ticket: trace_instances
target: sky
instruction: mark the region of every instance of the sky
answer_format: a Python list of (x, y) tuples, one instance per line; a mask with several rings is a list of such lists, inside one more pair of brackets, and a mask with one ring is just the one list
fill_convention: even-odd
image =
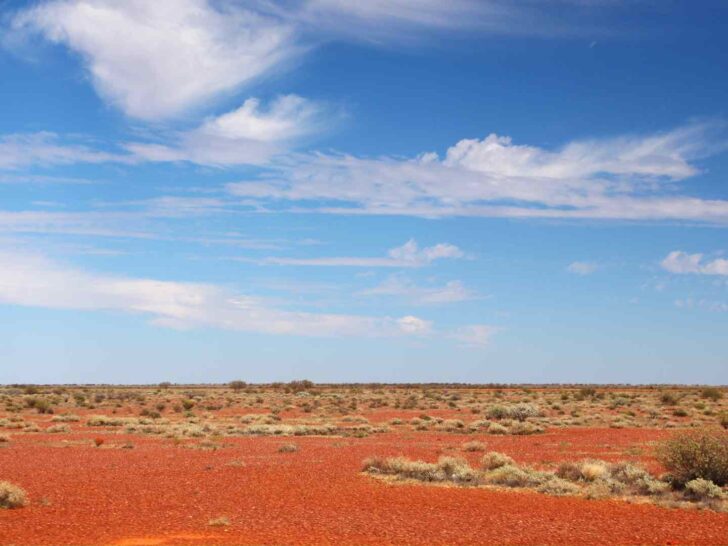
[(364, 3), (341, 0), (49, 0), (36, 2), (0, 0), (0, 383), (128, 383), (316, 380), (322, 382), (728, 383), (728, 6), (723, 0), (370, 0)]

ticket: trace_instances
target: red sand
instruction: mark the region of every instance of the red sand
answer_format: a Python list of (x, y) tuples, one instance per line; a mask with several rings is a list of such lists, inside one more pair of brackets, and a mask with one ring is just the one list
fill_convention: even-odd
[[(534, 493), (413, 485), (390, 485), (359, 473), (362, 460), (368, 456), (401, 454), (434, 461), (440, 453), (454, 453), (463, 442), (479, 439), (491, 449), (506, 452), (521, 462), (537, 464), (588, 457), (650, 460), (648, 443), (666, 434), (662, 431), (638, 429), (570, 429), (529, 437), (505, 437), (401, 432), (375, 435), (361, 439), (321, 438), (224, 438), (225, 447), (216, 451), (190, 449), (159, 438), (106, 434), (104, 448), (93, 448), (90, 440), (100, 432), (67, 435), (17, 434), (9, 446), (0, 450), (0, 477), (25, 487), (33, 502), (25, 509), (0, 511), (0, 545), (49, 545), (262, 544), (641, 544), (728, 544), (728, 515), (692, 510), (670, 510), (650, 505), (636, 505), (618, 501), (592, 501), (576, 498), (558, 498)], [(277, 446), (294, 441), (301, 449), (295, 454), (278, 454)], [(225, 515), (232, 523), (225, 527), (210, 527), (208, 521)], [(135, 449), (118, 449), (126, 440), (135, 443)], [(84, 441), (60, 448), (63, 439)], [(467, 454), (472, 461), (480, 454)]]

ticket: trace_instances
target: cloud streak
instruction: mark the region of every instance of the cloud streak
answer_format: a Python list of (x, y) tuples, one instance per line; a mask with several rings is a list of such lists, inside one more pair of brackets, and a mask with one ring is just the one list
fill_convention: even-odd
[(180, 329), (207, 327), (238, 331), (269, 334), (325, 337), (333, 336), (394, 337), (404, 335), (426, 335), (432, 332), (432, 323), (414, 316), (395, 318), (291, 311), (270, 306), (263, 300), (252, 296), (242, 295), (216, 285), (99, 275), (56, 263), (43, 256), (6, 250), (0, 250), (0, 302), (23, 306), (94, 311), (114, 311), (149, 316), (153, 325)]
[(473, 216), (536, 218), (649, 220), (681, 220), (728, 223), (728, 201), (703, 199), (677, 194), (677, 183), (700, 173), (693, 161), (725, 149), (725, 139), (718, 135), (719, 125), (692, 124), (663, 133), (573, 142), (553, 151), (533, 146), (517, 145), (509, 138), (491, 135), (481, 140), (462, 140), (447, 150), (443, 159), (434, 153), (425, 153), (411, 159), (391, 158), (366, 159), (347, 155), (298, 155), (281, 164), (275, 165), (261, 178), (228, 184), (227, 189), (234, 196), (276, 204), (276, 210), (335, 214), (396, 215), (428, 217)]
[(390, 249), (385, 257), (334, 257), (310, 258), (272, 257), (265, 258), (261, 263), (273, 265), (292, 266), (341, 267), (402, 268), (413, 268), (426, 266), (437, 260), (446, 259), (459, 259), (465, 256), (464, 252), (456, 246), (448, 243), (440, 243), (430, 247), (420, 248), (414, 239), (411, 239), (401, 246)]

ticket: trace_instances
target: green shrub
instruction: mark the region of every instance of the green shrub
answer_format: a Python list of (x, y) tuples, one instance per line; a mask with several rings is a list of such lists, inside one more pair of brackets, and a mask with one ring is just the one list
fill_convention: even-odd
[(724, 498), (724, 494), (721, 488), (709, 480), (699, 478), (690, 481), (685, 484), (685, 492), (688, 497), (694, 500), (704, 500), (708, 499), (715, 500)]
[(728, 484), (728, 433), (718, 430), (705, 429), (678, 433), (664, 442), (659, 446), (657, 454), (660, 461), (671, 473), (675, 484), (681, 486), (692, 480), (699, 478), (711, 481), (720, 486)]
[(718, 389), (714, 387), (710, 387), (702, 390), (701, 395), (702, 398), (709, 399), (713, 401), (717, 401), (722, 398), (722, 392)]

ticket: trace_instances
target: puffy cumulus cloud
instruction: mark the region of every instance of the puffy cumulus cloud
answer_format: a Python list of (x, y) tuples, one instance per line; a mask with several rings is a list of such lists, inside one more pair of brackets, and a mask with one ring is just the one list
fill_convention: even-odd
[(443, 160), (431, 152), (409, 159), (387, 157), (368, 159), (344, 155), (299, 155), (283, 164), (275, 166), (258, 179), (228, 184), (228, 191), (233, 195), (260, 200), (276, 201), (277, 209), (288, 204), (291, 210), (346, 214), (408, 215), (421, 217), (476, 216), (543, 218), (658, 220), (678, 219), (728, 224), (728, 201), (703, 199), (681, 195), (676, 186), (677, 182), (700, 172), (691, 162), (722, 149), (726, 141), (713, 133), (719, 130), (717, 125), (695, 124), (658, 134), (573, 142), (556, 151), (514, 144), (510, 139), (493, 135), (481, 140), (463, 140), (448, 149)]
[(429, 333), (432, 329), (432, 322), (410, 315), (401, 318), (396, 321), (401, 331), (407, 334), (411, 334), (420, 335)]
[(679, 274), (690, 274), (709, 275), (728, 276), (728, 259), (718, 258), (708, 261), (704, 260), (704, 255), (701, 253), (689, 254), (682, 251), (671, 251), (661, 262), (662, 268), (672, 273)]
[(323, 106), (296, 95), (283, 95), (263, 105), (258, 99), (247, 99), (240, 108), (217, 117), (210, 117), (192, 130), (160, 134), (161, 142), (130, 142), (122, 145), (122, 150), (113, 153), (100, 150), (67, 135), (43, 132), (0, 135), (0, 170), (17, 170), (25, 168), (85, 163), (110, 163), (137, 164), (145, 162), (173, 162), (184, 161), (211, 166), (266, 164), (274, 154), (283, 153), (299, 139), (324, 127), (326, 114)]
[(431, 323), (413, 316), (395, 318), (289, 311), (270, 306), (262, 299), (245, 295), (239, 295), (215, 285), (100, 275), (61, 265), (43, 256), (3, 249), (0, 253), (0, 303), (38, 307), (64, 309), (121, 311), (149, 316), (154, 324), (165, 327), (180, 328), (208, 327), (250, 332), (307, 336), (365, 336), (382, 337), (414, 334), (423, 335), (431, 331)]
[(456, 259), (465, 257), (464, 252), (456, 246), (448, 243), (440, 243), (430, 247), (420, 248), (413, 238), (402, 245), (389, 250), (386, 257), (351, 257), (296, 258), (280, 257), (267, 257), (261, 263), (275, 265), (298, 266), (343, 267), (395, 267), (399, 268), (420, 267), (430, 264), (436, 260), (447, 259)]
[(575, 261), (577, 262), (573, 262), (567, 266), (567, 271), (575, 274), (584, 276), (589, 275), (595, 272), (598, 268), (597, 264), (588, 262)]
[(209, 118), (196, 129), (169, 135), (174, 144), (165, 144), (142, 142), (132, 142), (125, 145), (135, 159), (156, 162), (188, 161), (199, 164), (220, 166), (242, 164), (264, 164), (275, 154), (283, 152), (293, 141), (324, 127), (324, 109), (319, 105), (296, 95), (278, 96), (265, 106), (256, 98), (247, 99), (240, 108), (216, 117)]
[(29, 30), (39, 32), (50, 41), (62, 44), (81, 55), (97, 91), (130, 116), (147, 120), (165, 118), (178, 114), (221, 93), (231, 91), (279, 66), (295, 53), (294, 32), (290, 25), (244, 8), (239, 3), (214, 3), (207, 0), (128, 0), (121, 2), (110, 0), (54, 0), (39, 4), (16, 15), (13, 25), (16, 31)]

